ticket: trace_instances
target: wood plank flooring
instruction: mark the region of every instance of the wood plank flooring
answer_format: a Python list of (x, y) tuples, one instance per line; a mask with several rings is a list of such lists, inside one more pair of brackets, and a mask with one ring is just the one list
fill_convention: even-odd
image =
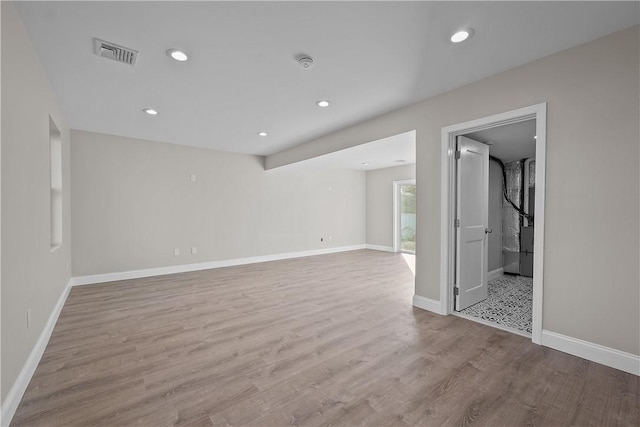
[(445, 425), (512, 426), (522, 425), (577, 426), (639, 425), (639, 377), (530, 343), (529, 339), (453, 316), (440, 316), (412, 307), (413, 276), (401, 255), (366, 250), (72, 288), (47, 348), (13, 420), (15, 426), (245, 425), (268, 426), (300, 425), (435, 426)]

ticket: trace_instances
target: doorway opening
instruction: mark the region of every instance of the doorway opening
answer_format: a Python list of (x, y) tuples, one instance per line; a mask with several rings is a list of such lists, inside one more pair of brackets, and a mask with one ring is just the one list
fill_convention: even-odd
[[(542, 328), (542, 316), (545, 158), (546, 138), (546, 103), (443, 128), (442, 187), (442, 224), (441, 313), (454, 314), (526, 336), (531, 336), (534, 343), (540, 343)], [(522, 134), (518, 142), (518, 133)]]
[(394, 252), (401, 252), (407, 254), (415, 254), (416, 238), (416, 183), (415, 179), (396, 181), (393, 182), (394, 217)]
[[(525, 121), (494, 127), (460, 136), (459, 140), (465, 139), (484, 144), (488, 150), (488, 171), (485, 171), (488, 189), (487, 226), (482, 240), (486, 245), (486, 265), (481, 273), (487, 276), (486, 292), (479, 298), (473, 301), (454, 298), (454, 310), (459, 314), (502, 326), (522, 335), (530, 336), (532, 324), (533, 268), (534, 248), (533, 244), (535, 196), (535, 155), (536, 127), (535, 118)], [(463, 270), (459, 253), (456, 260), (456, 270)], [(459, 195), (461, 182), (457, 181), (457, 190)], [(459, 203), (457, 218), (461, 218)], [(462, 229), (458, 226), (456, 233), (461, 234)], [(456, 167), (461, 168), (462, 164), (458, 161)]]

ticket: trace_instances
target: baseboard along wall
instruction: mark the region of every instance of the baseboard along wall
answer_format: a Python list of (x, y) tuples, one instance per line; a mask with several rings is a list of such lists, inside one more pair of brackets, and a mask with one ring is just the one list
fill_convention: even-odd
[(250, 264), (311, 256), (365, 249), (366, 245), (356, 245), (314, 250), (294, 252), (225, 260), (154, 268), (101, 274), (73, 277), (73, 283), (74, 286), (117, 281), (179, 273)]
[(640, 376), (640, 355), (636, 355), (607, 347), (597, 344), (575, 338), (546, 330), (543, 330), (541, 340), (542, 345), (610, 367), (639, 376)]
[(391, 247), (379, 245), (366, 244), (365, 246), (367, 250), (368, 249), (380, 251), (389, 252), (395, 252), (393, 247)]
[(413, 306), (438, 314), (445, 314), (442, 308), (442, 305), (440, 301), (428, 298), (415, 294), (414, 293), (413, 300)]
[(496, 279), (504, 275), (504, 270), (502, 267), (488, 272), (487, 279), (489, 281)]
[(70, 279), (55, 305), (46, 323), (44, 328), (24, 364), (16, 380), (10, 389), (2, 403), (1, 412), (2, 417), (0, 421), (0, 425), (4, 427), (9, 425), (35, 371), (43, 355), (60, 314), (69, 294), (74, 279)]

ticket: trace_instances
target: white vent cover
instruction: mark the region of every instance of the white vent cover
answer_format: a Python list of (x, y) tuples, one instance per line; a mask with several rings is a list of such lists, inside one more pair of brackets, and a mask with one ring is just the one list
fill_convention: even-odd
[(109, 42), (95, 38), (94, 39), (94, 50), (96, 55), (134, 66), (139, 52), (138, 51), (128, 48)]

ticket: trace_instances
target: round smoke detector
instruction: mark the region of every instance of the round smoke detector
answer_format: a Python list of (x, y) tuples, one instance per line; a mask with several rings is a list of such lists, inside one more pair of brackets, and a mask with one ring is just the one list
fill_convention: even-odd
[(298, 58), (298, 62), (301, 68), (306, 70), (312, 68), (314, 64), (314, 59), (308, 56), (302, 56)]

